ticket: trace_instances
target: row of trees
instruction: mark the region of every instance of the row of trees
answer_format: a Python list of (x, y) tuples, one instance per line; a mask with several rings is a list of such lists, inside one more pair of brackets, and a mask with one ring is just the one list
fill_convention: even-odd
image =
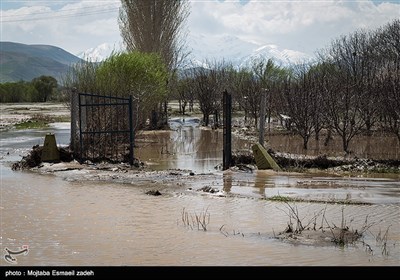
[(317, 61), (286, 67), (277, 66), (272, 60), (254, 62), (252, 66), (238, 70), (231, 66), (223, 63), (211, 63), (209, 68), (194, 68), (179, 79), (176, 97), (184, 105), (194, 99), (198, 100), (203, 116), (204, 125), (208, 125), (210, 114), (218, 114), (221, 110), (222, 91), (226, 89), (232, 93), (234, 102), (248, 116), (254, 119), (255, 127), (259, 118), (261, 94), (267, 94), (267, 117), (283, 115), (289, 116), (292, 130), (303, 138), (304, 148), (307, 149), (308, 141), (313, 134), (317, 140), (323, 129), (341, 136), (344, 151), (349, 152), (349, 145), (354, 136), (363, 133), (371, 134), (374, 129), (381, 129), (395, 134), (400, 139), (400, 19), (394, 21), (374, 31), (361, 30), (332, 41), (328, 48), (319, 51)]
[(42, 76), (35, 78), (29, 82), (24, 81), (3, 83), (0, 84), (0, 103), (8, 103), (31, 102), (47, 102), (53, 98), (57, 97), (57, 91), (58, 85), (57, 81), (54, 77), (50, 76)]
[(179, 74), (177, 70), (187, 56), (185, 52), (183, 26), (189, 12), (187, 1), (150, 0), (146, 1), (134, 0), (123, 0), (119, 19), (121, 34), (125, 43), (128, 54), (115, 54), (99, 65), (87, 63), (76, 66), (66, 80), (66, 86), (75, 87), (82, 92), (100, 93), (119, 96), (132, 95), (136, 101), (137, 124), (142, 128), (147, 118), (155, 120), (153, 127), (157, 127), (157, 114), (166, 116), (167, 101), (173, 99), (178, 99), (183, 113), (197, 100), (203, 115), (204, 124), (208, 126), (212, 113), (218, 120), (222, 110), (222, 92), (227, 89), (232, 95), (236, 108), (244, 111), (246, 117), (253, 119), (256, 127), (260, 112), (261, 94), (267, 94), (267, 120), (282, 115), (290, 116), (291, 125), (289, 128), (302, 137), (305, 149), (313, 135), (318, 139), (322, 130), (341, 135), (344, 151), (349, 152), (349, 144), (354, 137), (363, 132), (370, 133), (375, 129), (381, 129), (396, 134), (400, 141), (399, 91), (400, 63), (400, 21), (396, 20), (374, 31), (361, 30), (334, 40), (327, 48), (318, 52), (318, 59), (311, 63), (282, 67), (271, 60), (263, 61), (256, 61), (249, 67), (238, 69), (229, 64), (222, 62), (208, 63), (208, 68), (196, 67)]

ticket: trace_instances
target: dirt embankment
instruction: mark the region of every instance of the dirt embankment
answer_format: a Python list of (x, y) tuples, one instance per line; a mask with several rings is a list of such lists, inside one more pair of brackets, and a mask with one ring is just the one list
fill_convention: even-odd
[[(353, 158), (349, 159), (341, 158), (330, 158), (325, 155), (317, 156), (316, 157), (299, 155), (276, 153), (270, 149), (268, 151), (282, 169), (286, 171), (302, 171), (304, 172), (310, 169), (330, 170), (338, 172), (353, 172), (376, 173), (400, 173), (400, 160), (377, 160)], [(12, 166), (12, 170), (28, 169), (39, 166), (42, 162), (41, 156), (43, 147), (36, 144), (29, 153), (29, 154), (23, 157), (20, 162), (15, 162)], [(232, 165), (237, 167), (251, 170), (255, 168), (255, 160), (252, 153), (236, 153), (232, 155)], [(70, 162), (74, 160), (73, 152), (67, 147), (61, 147), (59, 148), (61, 162)], [(145, 164), (141, 162), (135, 166), (138, 167), (143, 168)]]
[[(33, 168), (39, 166), (42, 162), (42, 156), (43, 146), (35, 145), (29, 153), (29, 154), (25, 156), (19, 161), (12, 164), (12, 170), (21, 170)], [(60, 155), (60, 162), (69, 162), (73, 161), (73, 154), (69, 147), (63, 148), (64, 147), (60, 147), (58, 148)]]
[[(327, 157), (326, 155), (314, 156), (308, 156), (274, 152), (273, 150), (269, 149), (268, 151), (281, 168), (287, 171), (305, 171), (308, 169), (314, 169), (340, 171), (346, 172), (387, 173), (400, 173), (400, 160), (378, 160), (354, 158), (349, 158)], [(252, 153), (237, 153), (232, 156), (233, 165), (239, 166), (244, 165), (255, 165), (255, 160)]]

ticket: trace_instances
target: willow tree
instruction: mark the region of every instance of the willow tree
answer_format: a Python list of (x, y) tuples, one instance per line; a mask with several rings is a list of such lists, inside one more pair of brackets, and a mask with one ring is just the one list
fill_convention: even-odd
[(124, 97), (132, 96), (133, 98), (135, 116), (134, 117), (136, 128), (143, 129), (147, 119), (151, 114), (151, 109), (165, 97), (166, 89), (165, 81), (167, 78), (167, 70), (158, 54), (148, 54), (137, 52), (114, 54), (102, 62), (96, 70), (96, 83), (100, 94), (105, 95), (112, 92), (113, 96)]

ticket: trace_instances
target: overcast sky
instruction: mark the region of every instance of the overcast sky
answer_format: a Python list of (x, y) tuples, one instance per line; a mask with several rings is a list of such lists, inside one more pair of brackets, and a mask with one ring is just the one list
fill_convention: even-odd
[[(349, 0), (336, 1), (310, 0), (285, 1), (243, 0), (239, 1), (217, 0), (191, 0), (191, 12), (187, 24), (188, 31), (193, 34), (203, 34), (207, 36), (216, 36), (226, 34), (236, 36), (244, 40), (265, 44), (274, 44), (285, 49), (291, 49), (304, 52), (312, 55), (317, 49), (327, 46), (331, 40), (341, 35), (348, 34), (360, 28), (374, 29), (387, 23), (396, 18), (400, 18), (400, 0), (385, 1)], [(74, 54), (105, 43), (117, 44), (121, 41), (118, 23), (118, 9), (120, 5), (120, 0), (89, 0), (71, 1), (55, 0), (49, 1), (33, 0), (29, 1), (7, 0), (1, 0), (1, 41), (10, 41), (28, 44), (46, 44), (58, 46)]]

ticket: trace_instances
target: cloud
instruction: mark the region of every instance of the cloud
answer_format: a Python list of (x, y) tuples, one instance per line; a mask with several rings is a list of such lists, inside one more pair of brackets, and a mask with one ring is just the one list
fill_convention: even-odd
[(89, 22), (82, 25), (76, 26), (74, 28), (77, 32), (83, 35), (88, 36), (97, 36), (101, 37), (108, 36), (112, 36), (116, 34), (119, 34), (119, 30), (118, 26), (117, 19), (113, 18), (109, 18), (107, 19), (102, 19)]
[[(400, 10), (400, 3), (388, 2), (381, 2), (376, 4), (371, 1), (259, 1), (251, 0), (244, 4), (230, 1), (214, 1), (200, 2), (192, 1), (192, 16), (194, 13), (196, 19), (204, 18), (205, 25), (201, 25), (201, 21), (190, 21), (190, 29), (199, 32), (208, 32), (212, 34), (223, 29), (224, 33), (234, 34), (242, 39), (250, 40), (264, 44), (271, 43), (287, 48), (296, 48), (307, 53), (311, 53), (327, 44), (333, 39), (341, 35), (350, 33), (360, 28), (376, 28), (399, 16)], [(209, 26), (209, 22), (215, 23), (214, 27)]]
[(75, 54), (94, 46), (107, 42), (113, 43), (120, 40), (118, 22), (118, 9), (121, 1), (72, 1), (65, 1), (59, 2), (57, 7), (53, 6), (54, 1), (32, 1), (38, 5), (2, 10), (1, 27), (1, 41), (12, 41), (30, 44), (49, 44), (59, 46)]
[[(248, 0), (244, 1), (212, 0), (203, 1), (192, 0), (187, 29), (193, 34), (203, 34), (206, 41), (211, 36), (226, 34), (234, 35), (241, 39), (262, 44), (275, 44), (285, 49), (293, 49), (311, 54), (316, 50), (329, 44), (331, 40), (341, 35), (348, 34), (360, 28), (368, 28), (373, 29), (383, 25), (395, 18), (399, 18), (400, 8), (400, 3), (391, 1), (328, 1), (324, 0), (300, 1), (276, 1)], [(73, 53), (78, 53), (106, 42), (113, 44), (121, 41), (118, 23), (118, 8), (120, 4), (119, 0), (82, 1), (30, 1), (26, 3), (18, 1), (6, 1), (2, 3), (1, 34), (1, 40), (13, 41), (31, 44), (51, 44), (59, 46)]]

